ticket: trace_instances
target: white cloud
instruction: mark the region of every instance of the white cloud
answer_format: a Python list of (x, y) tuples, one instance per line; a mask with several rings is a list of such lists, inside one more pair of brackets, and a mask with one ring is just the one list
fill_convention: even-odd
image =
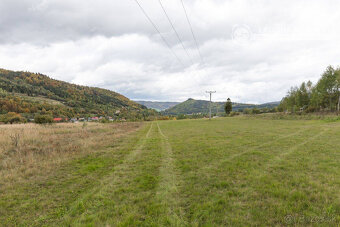
[(157, 25), (185, 66), (181, 66), (146, 19), (134, 1), (104, 0), (72, 1), (50, 0), (2, 0), (0, 4), (0, 67), (15, 70), (24, 70), (44, 73), (54, 78), (84, 85), (104, 87), (121, 93), (130, 98), (139, 99), (182, 101), (188, 98), (208, 98), (204, 90), (217, 90), (214, 99), (225, 100), (228, 96), (234, 101), (259, 103), (280, 100), (289, 87), (310, 79), (315, 82), (327, 65), (339, 65), (340, 54), (337, 48), (340, 44), (340, 27), (336, 25), (340, 19), (340, 2), (335, 0), (320, 1), (316, 0), (286, 1), (254, 0), (184, 0), (196, 35), (205, 64), (201, 63), (179, 0), (162, 0), (164, 5), (192, 58), (194, 66), (186, 55), (162, 12), (157, 0), (139, 1)]

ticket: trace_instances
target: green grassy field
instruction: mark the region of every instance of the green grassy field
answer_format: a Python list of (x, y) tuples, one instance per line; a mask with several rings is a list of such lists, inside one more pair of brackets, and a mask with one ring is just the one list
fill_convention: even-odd
[(240, 226), (256, 225), (260, 226), (305, 225), (338, 226), (340, 221), (340, 123), (309, 120), (273, 120), (239, 117), (208, 120), (163, 121), (146, 123), (139, 131), (128, 135), (104, 149), (66, 161), (52, 172), (44, 173), (27, 182), (15, 185), (0, 193), (0, 222), (4, 225), (107, 226), (219, 226), (227, 225)]

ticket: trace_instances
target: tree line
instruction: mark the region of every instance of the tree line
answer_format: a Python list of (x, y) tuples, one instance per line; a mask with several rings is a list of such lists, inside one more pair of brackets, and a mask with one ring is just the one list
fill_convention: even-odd
[(339, 111), (340, 107), (340, 68), (335, 68), (332, 66), (328, 66), (317, 83), (315, 85), (310, 81), (304, 82), (298, 87), (296, 86), (291, 88), (288, 92), (287, 96), (283, 98), (279, 106), (279, 110), (283, 111), (292, 112), (304, 111), (305, 112), (323, 112)]

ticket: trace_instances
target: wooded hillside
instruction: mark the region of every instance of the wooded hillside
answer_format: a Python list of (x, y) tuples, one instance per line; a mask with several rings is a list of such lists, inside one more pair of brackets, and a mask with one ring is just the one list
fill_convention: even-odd
[(155, 112), (146, 109), (146, 107), (130, 100), (122, 95), (112, 91), (104, 89), (77, 85), (57, 80), (52, 79), (40, 73), (18, 72), (0, 69), (0, 114), (5, 114), (9, 112), (14, 112), (23, 114), (28, 118), (38, 113), (43, 114), (49, 114), (55, 117), (84, 117), (92, 115), (112, 116), (118, 112), (125, 118), (143, 118)]

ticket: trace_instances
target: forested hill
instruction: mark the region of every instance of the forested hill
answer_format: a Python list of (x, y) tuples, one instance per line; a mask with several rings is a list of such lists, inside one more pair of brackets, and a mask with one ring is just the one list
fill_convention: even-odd
[(147, 108), (154, 109), (158, 111), (163, 111), (172, 107), (180, 103), (181, 102), (166, 102), (150, 101), (135, 101), (138, 103), (147, 107)]
[(49, 78), (49, 77), (39, 73), (17, 72), (0, 69), (0, 114), (4, 114), (10, 112), (22, 113), (27, 115), (45, 112), (56, 117), (69, 117), (95, 115), (112, 115), (118, 112), (135, 115), (142, 112), (147, 115), (149, 110), (144, 106), (130, 100), (122, 95), (112, 91), (104, 89), (77, 85)]
[[(176, 115), (183, 114), (195, 114), (200, 113), (204, 114), (209, 112), (209, 101), (203, 100), (188, 99), (188, 100), (170, 108), (164, 111), (164, 114)], [(280, 102), (273, 102), (271, 103), (267, 103), (258, 105), (254, 104), (233, 103), (233, 111), (241, 111), (248, 108), (274, 108), (278, 106)], [(217, 112), (222, 113), (224, 112), (224, 108), (225, 102), (212, 102), (212, 112), (215, 113)]]

